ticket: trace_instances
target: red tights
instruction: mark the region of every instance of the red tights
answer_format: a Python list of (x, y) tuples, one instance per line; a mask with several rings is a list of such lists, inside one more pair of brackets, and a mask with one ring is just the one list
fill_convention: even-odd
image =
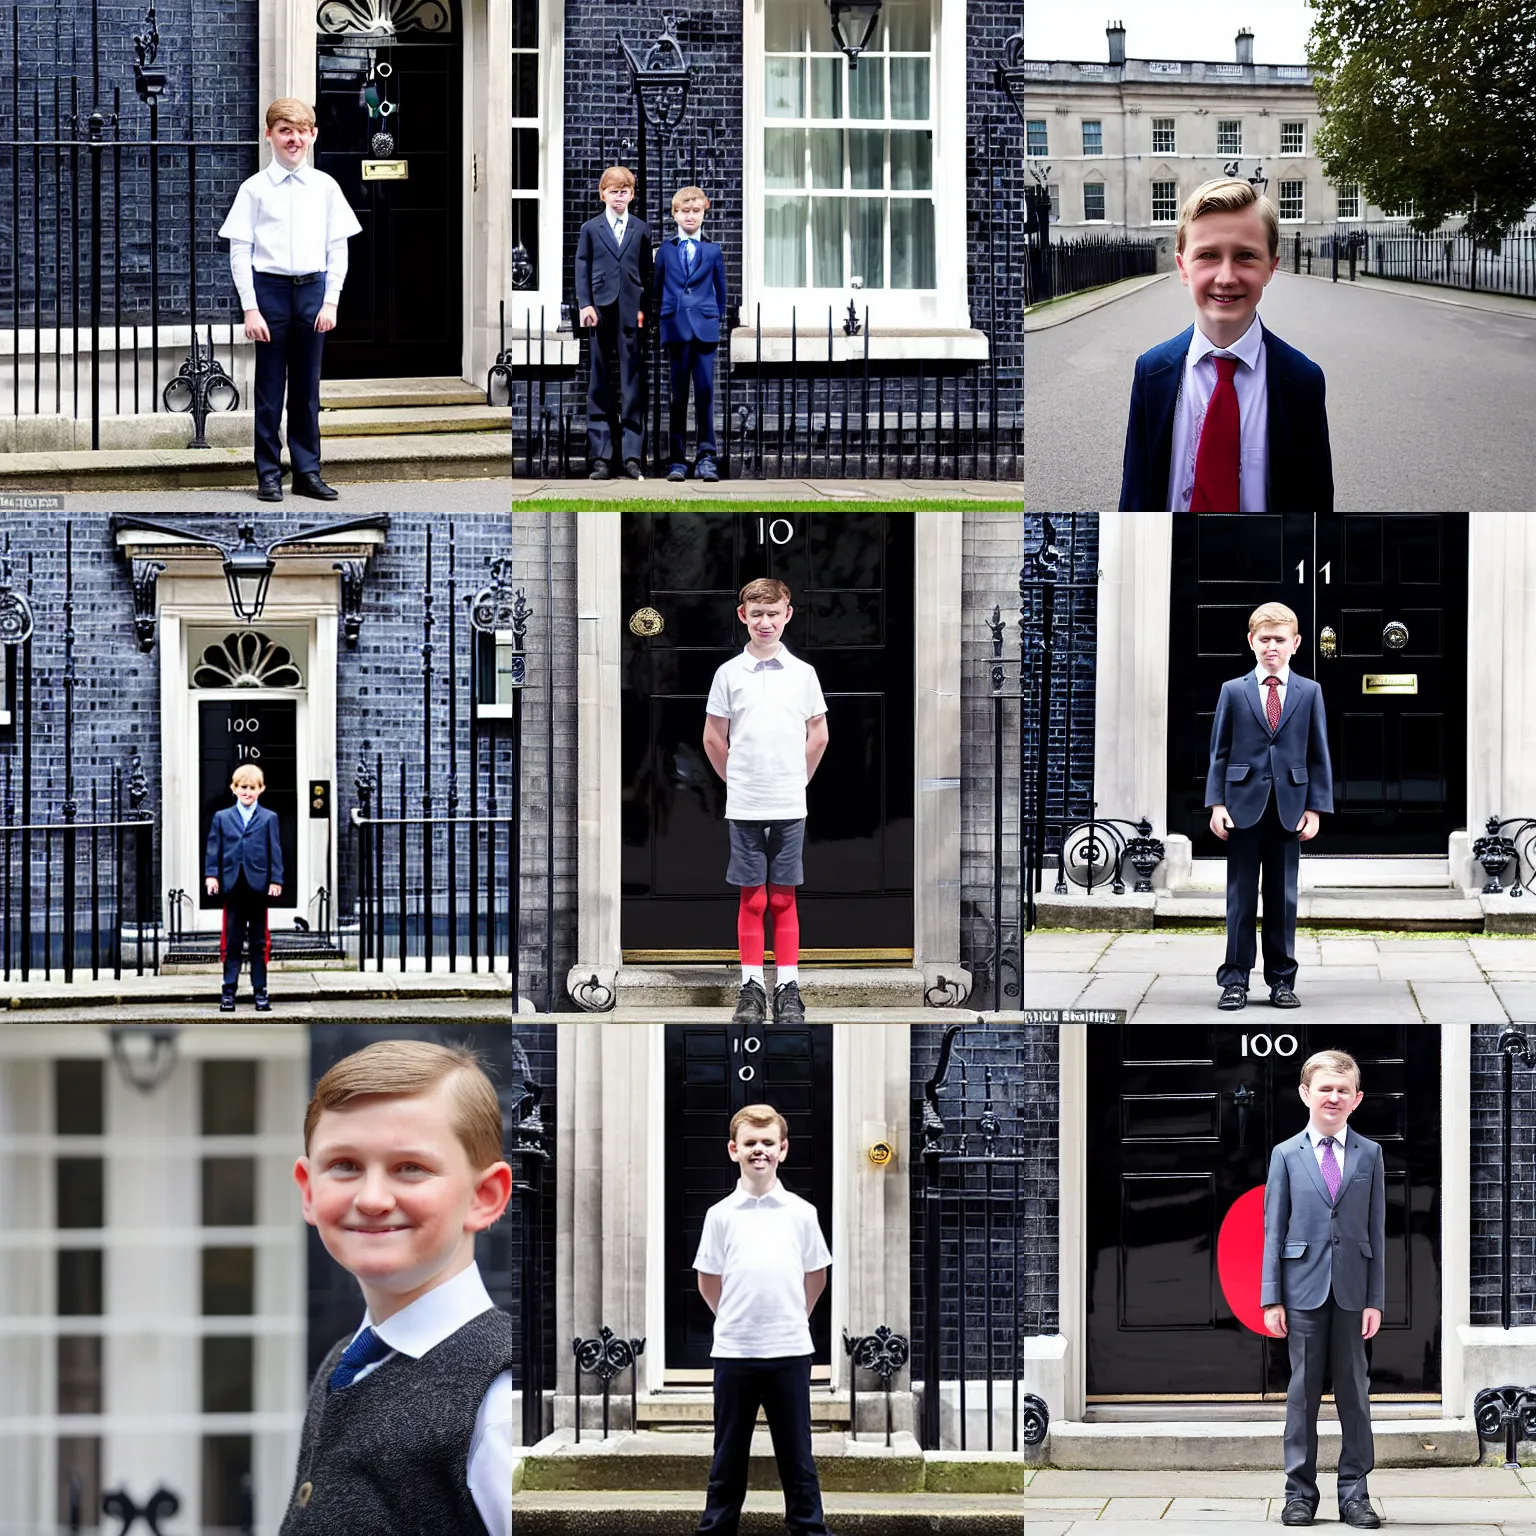
[(775, 960), (778, 966), (798, 964), (800, 934), (794, 886), (769, 885), (741, 888), (738, 915), (738, 939), (741, 963), (745, 965), (763, 965), (765, 952), (765, 911), (772, 911)]

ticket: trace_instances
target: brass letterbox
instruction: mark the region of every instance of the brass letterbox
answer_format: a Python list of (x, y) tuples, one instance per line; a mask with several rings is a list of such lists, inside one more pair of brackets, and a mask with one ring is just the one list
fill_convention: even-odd
[(1362, 681), (1362, 693), (1372, 695), (1387, 694), (1416, 695), (1418, 691), (1418, 680), (1416, 674), (1365, 674)]

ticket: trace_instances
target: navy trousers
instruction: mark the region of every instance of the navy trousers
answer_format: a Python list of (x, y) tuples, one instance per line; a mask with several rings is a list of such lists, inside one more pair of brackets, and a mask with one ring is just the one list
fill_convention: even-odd
[(1272, 793), (1260, 821), (1247, 829), (1231, 828), (1227, 841), (1227, 949), (1216, 979), (1222, 987), (1235, 983), (1246, 986), (1255, 960), (1258, 897), (1261, 883), (1264, 905), (1262, 942), (1264, 980), (1271, 988), (1281, 981), (1294, 986), (1298, 965), (1294, 955), (1299, 869), (1299, 832), (1282, 826)]
[(253, 890), (241, 873), (232, 889), (224, 893), (221, 957), (223, 965), (223, 988), (232, 993), (237, 987), (243, 949), (248, 949), (251, 982), (254, 993), (267, 991), (270, 939), (266, 893)]
[(811, 1355), (763, 1359), (714, 1359), (714, 1456), (709, 1478), (706, 1508), (697, 1528), (697, 1536), (736, 1536), (747, 1488), (752, 1431), (759, 1406), (764, 1409), (785, 1501), (785, 1522), (796, 1536), (828, 1536), (811, 1445), (809, 1390)]
[[(598, 325), (590, 328), (590, 365), (588, 403), (588, 461), (593, 466), (600, 462), (611, 463), (614, 457), (614, 428), (621, 425), (622, 461), (641, 458), (644, 417), (644, 371), (639, 328), (621, 323), (618, 303), (597, 307)], [(616, 411), (610, 376), (610, 362), (616, 355), (619, 367), (620, 401)]]
[(713, 458), (717, 451), (713, 414), (713, 376), (717, 344), (691, 341), (669, 343), (671, 402), (670, 411), (671, 465), (687, 465), (685, 441), (689, 385), (691, 380), (695, 404), (695, 425), (699, 459)]
[(255, 342), (255, 463), (258, 476), (280, 473), (280, 424), (287, 390), (287, 444), (294, 474), (319, 474), (320, 465), (319, 396), (324, 334), (314, 331), (314, 322), (324, 301), (325, 275), (321, 272), (302, 282), (258, 272), (253, 274), (257, 304), (272, 336), (270, 343)]

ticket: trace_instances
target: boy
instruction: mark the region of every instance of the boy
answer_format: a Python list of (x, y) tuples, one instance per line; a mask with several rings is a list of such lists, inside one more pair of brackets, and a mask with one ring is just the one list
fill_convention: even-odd
[(671, 387), (670, 427), (671, 451), (669, 482), (683, 482), (688, 474), (685, 441), (689, 381), (693, 384), (698, 453), (694, 468), (698, 480), (718, 481), (715, 457), (717, 451), (712, 409), (714, 361), (727, 306), (727, 286), (723, 253), (719, 245), (700, 238), (699, 231), (711, 202), (701, 188), (689, 186), (676, 190), (671, 205), (678, 232), (673, 241), (662, 243), (655, 260), (660, 294), (660, 338), (669, 354)]
[(1321, 689), (1313, 680), (1290, 672), (1288, 663), (1301, 644), (1296, 614), (1283, 604), (1269, 602), (1250, 615), (1248, 642), (1257, 660), (1254, 671), (1223, 684), (1213, 724), (1205, 802), (1211, 809), (1210, 830), (1230, 845), (1227, 861), (1227, 949), (1216, 979), (1224, 989), (1218, 1007), (1230, 1011), (1246, 1006), (1249, 976), (1254, 960), (1258, 894), (1262, 871), (1264, 975), (1274, 1007), (1297, 1008), (1295, 942), (1300, 841), (1312, 840), (1319, 831), (1319, 812), (1333, 812), (1331, 770)]
[(270, 947), (267, 914), (269, 900), (281, 896), (284, 872), (278, 817), (256, 803), (265, 787), (263, 770), (253, 764), (242, 764), (234, 770), (230, 786), (238, 804), (214, 813), (205, 850), (205, 887), (209, 896), (224, 895), (221, 946), (223, 978), (220, 1012), (234, 1012), (242, 946), (247, 947), (256, 1011), (270, 1011), (267, 975)]
[(417, 1536), (430, 1531), (510, 1536), (513, 1461), (511, 1363), (516, 1349), (513, 1320), (493, 1305), (474, 1260), (474, 1237), (501, 1218), (510, 1197), (513, 1173), (502, 1157), (502, 1117), (496, 1092), (474, 1053), (417, 1040), (379, 1040), (337, 1063), (318, 1081), (304, 1121), (305, 1152), (293, 1168), (305, 1215), (334, 1259), (357, 1278), (367, 1307), (361, 1327), (330, 1350), (311, 1383), (292, 1497), (279, 1536), (367, 1531), (372, 1536)]
[(814, 668), (791, 655), (780, 638), (793, 613), (790, 588), (777, 579), (759, 578), (741, 588), (737, 617), (748, 629), (748, 642), (742, 653), (717, 668), (707, 701), (703, 746), (712, 765), (727, 787), (726, 818), (731, 852), (725, 881), (739, 887), (738, 938), (742, 980), (732, 1023), (756, 1027), (766, 1019), (764, 911), (773, 911), (776, 979), (772, 1008), (775, 1024), (804, 1024), (806, 1015), (798, 987), (799, 924), (794, 890), (804, 880), (802, 856), (808, 784), (827, 746), (826, 706)]
[(1120, 510), (1239, 512), (1333, 511), (1333, 488), (1323, 372), (1257, 320), (1257, 306), (1279, 263), (1278, 211), (1245, 180), (1219, 179), (1203, 183), (1182, 205), (1176, 233), (1176, 264), (1196, 310), (1196, 322), (1175, 338), (1144, 353), (1137, 361), (1126, 434)]
[(787, 1121), (771, 1105), (757, 1104), (739, 1109), (730, 1122), (728, 1155), (742, 1169), (736, 1192), (708, 1209), (695, 1262), (699, 1291), (715, 1316), (713, 1348), (715, 1435), (706, 1506), (696, 1536), (735, 1536), (746, 1493), (753, 1428), (759, 1405), (767, 1418), (785, 1501), (785, 1522), (797, 1536), (828, 1536), (811, 1445), (809, 1390), (813, 1348), (808, 1319), (824, 1289), (831, 1258), (813, 1206), (778, 1183), (777, 1170), (789, 1151)]
[(254, 417), (258, 500), (282, 501), (279, 425), (287, 391), (287, 437), (295, 494), (329, 502), (338, 495), (320, 476), (319, 383), (324, 336), (336, 326), (338, 304), (347, 269), (347, 240), (362, 228), (334, 178), (305, 163), (318, 134), (314, 112), (305, 102), (283, 97), (267, 107), (265, 136), (273, 151), (272, 163), (242, 184), (219, 234), (230, 241), (231, 270), (244, 312), (244, 335), (255, 344)]
[(1341, 1521), (1356, 1528), (1378, 1529), (1381, 1521), (1370, 1505), (1366, 1479), (1375, 1462), (1365, 1344), (1380, 1329), (1384, 1304), (1385, 1207), (1383, 1154), (1380, 1145), (1346, 1129), (1347, 1118), (1362, 1101), (1358, 1064), (1343, 1052), (1325, 1051), (1311, 1055), (1302, 1067), (1299, 1095), (1311, 1115), (1305, 1131), (1273, 1147), (1264, 1197), (1265, 1233), (1260, 1298), (1266, 1329), (1276, 1337), (1288, 1337), (1292, 1373), (1288, 1390), (1284, 1450), (1287, 1477), (1282, 1522), (1287, 1525), (1311, 1524), (1320, 1498), (1316, 1477), (1317, 1424), (1325, 1366), (1329, 1366), (1341, 1432), (1337, 1487)]
[(633, 173), (623, 166), (611, 166), (602, 173), (598, 190), (606, 212), (582, 224), (575, 259), (575, 285), (582, 326), (591, 329), (588, 407), (588, 455), (591, 479), (611, 479), (616, 413), (609, 375), (609, 364), (617, 353), (621, 390), (621, 455), (625, 475), (640, 480), (645, 382), (640, 341), (653, 278), (653, 262), (648, 224), (629, 215), (628, 209), (635, 185)]

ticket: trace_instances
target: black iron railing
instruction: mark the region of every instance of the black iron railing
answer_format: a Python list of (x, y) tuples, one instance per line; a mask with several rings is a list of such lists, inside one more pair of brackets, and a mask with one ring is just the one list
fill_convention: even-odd
[(1358, 275), (1518, 296), (1536, 296), (1536, 227), (1524, 226), (1512, 229), (1493, 243), (1480, 242), (1464, 229), (1444, 229), (1426, 235), (1403, 223), (1348, 224), (1322, 235), (1295, 234), (1288, 238), (1290, 270), (1312, 274), (1314, 259), (1326, 266), (1334, 280)]
[(545, 1088), (534, 1080), (522, 1042), (513, 1039), (514, 1064), (519, 1073), (523, 1090), (516, 1106), (513, 1140), (508, 1156), (515, 1170), (514, 1196), (519, 1202), (521, 1253), (519, 1306), (520, 1350), (517, 1384), (521, 1397), (522, 1444), (528, 1448), (543, 1438), (545, 1308), (548, 1294), (544, 1281), (543, 1191), (545, 1171), (552, 1157), (540, 1108)]
[[(1108, 236), (1086, 236), (1074, 240), (1049, 243), (1041, 261), (1024, 265), (1026, 306), (1138, 276), (1154, 274), (1157, 269), (1157, 246), (1155, 241)], [(1048, 283), (1041, 282), (1041, 267), (1048, 264)]]

